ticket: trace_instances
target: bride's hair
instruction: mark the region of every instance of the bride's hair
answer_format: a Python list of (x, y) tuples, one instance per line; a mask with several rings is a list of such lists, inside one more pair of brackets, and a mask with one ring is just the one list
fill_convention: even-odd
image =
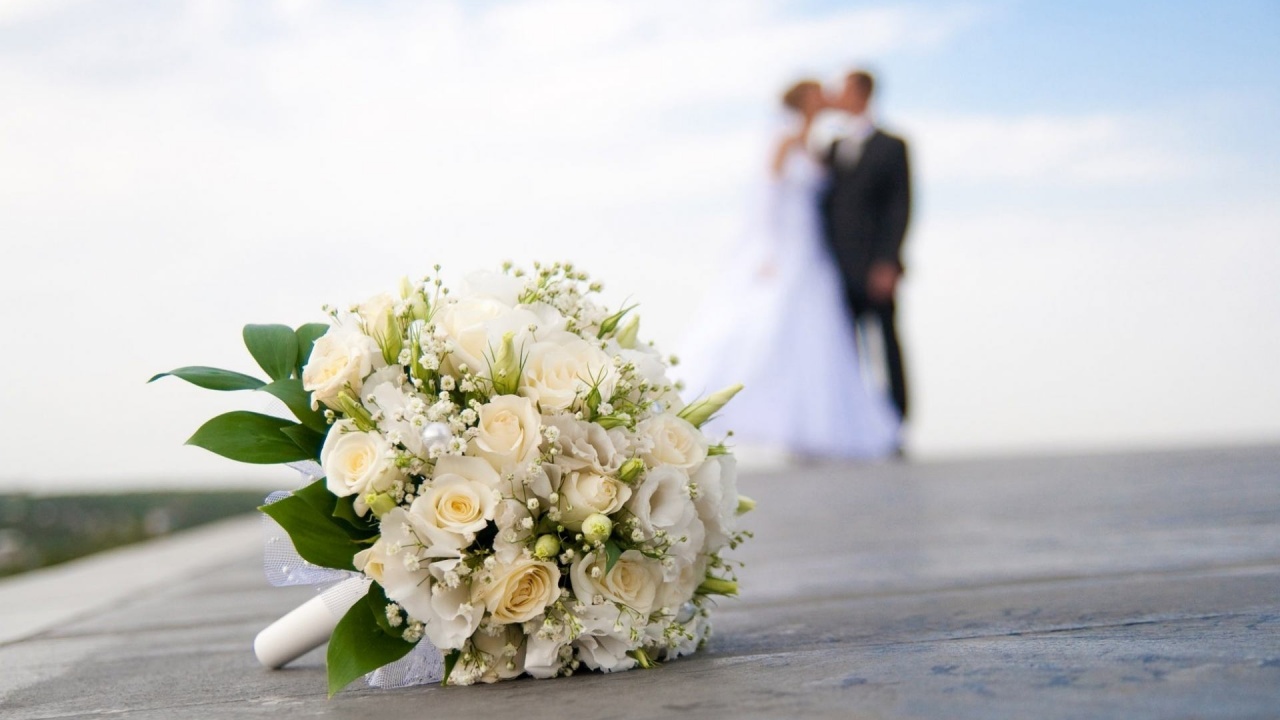
[(803, 110), (804, 99), (810, 92), (817, 91), (821, 91), (821, 84), (815, 80), (809, 79), (804, 79), (795, 83), (786, 90), (782, 96), (782, 102), (785, 107), (791, 110), (799, 112)]

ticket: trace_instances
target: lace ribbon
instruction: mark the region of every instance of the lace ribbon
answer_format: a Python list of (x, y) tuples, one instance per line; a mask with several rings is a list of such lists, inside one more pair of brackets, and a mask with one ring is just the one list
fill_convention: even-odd
[[(334, 617), (340, 617), (366, 594), (370, 581), (361, 573), (326, 568), (309, 563), (299, 555), (287, 533), (274, 519), (264, 514), (264, 569), (268, 582), (274, 586), (313, 585)], [(442, 653), (424, 637), (407, 656), (367, 674), (364, 679), (372, 687), (393, 688), (440, 682), (444, 673)], [(313, 461), (287, 463), (302, 475), (304, 485), (323, 477), (323, 469)], [(271, 504), (292, 495), (290, 491), (275, 491), (266, 498), (265, 504)]]

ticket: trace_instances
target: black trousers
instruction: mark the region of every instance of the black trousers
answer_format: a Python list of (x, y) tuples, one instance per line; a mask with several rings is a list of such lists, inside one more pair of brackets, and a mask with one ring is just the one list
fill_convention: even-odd
[(875, 318), (882, 333), (886, 370), (890, 386), (891, 398), (904, 421), (908, 416), (908, 394), (901, 346), (896, 326), (896, 303), (892, 298), (887, 301), (871, 301), (861, 289), (851, 289), (848, 293), (849, 305), (860, 332), (865, 332), (868, 318)]

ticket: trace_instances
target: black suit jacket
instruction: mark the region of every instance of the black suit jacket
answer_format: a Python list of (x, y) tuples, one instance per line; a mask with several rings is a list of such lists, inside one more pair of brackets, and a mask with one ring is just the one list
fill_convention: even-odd
[(828, 244), (850, 290), (857, 292), (864, 289), (871, 265), (878, 261), (894, 263), (902, 270), (901, 251), (907, 228), (911, 205), (909, 169), (906, 144), (902, 139), (877, 129), (866, 139), (857, 163), (847, 168), (834, 161), (836, 146), (832, 147), (831, 180), (821, 199), (821, 208)]

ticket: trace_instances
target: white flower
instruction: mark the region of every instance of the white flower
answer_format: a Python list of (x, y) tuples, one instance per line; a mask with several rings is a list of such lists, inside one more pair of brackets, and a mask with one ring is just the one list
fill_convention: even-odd
[(698, 612), (688, 622), (681, 624), (688, 633), (688, 637), (681, 636), (676, 643), (667, 647), (658, 658), (663, 661), (673, 660), (686, 655), (692, 654), (706, 637), (710, 634), (711, 628), (709, 620), (702, 612)]
[[(416, 397), (408, 394), (401, 389), (400, 383), (386, 378), (389, 370), (400, 371), (397, 365), (376, 372), (368, 378), (365, 385), (364, 399), (372, 398), (373, 402), (365, 404), (371, 413), (380, 411), (382, 415), (379, 425), (380, 430), (389, 437), (394, 433), (398, 433), (396, 437), (410, 453), (424, 459), (428, 458), (428, 451), (422, 435), (422, 428), (414, 425), (412, 405)], [(402, 376), (403, 372), (396, 373)]]
[(695, 504), (706, 531), (704, 552), (712, 553), (727, 545), (731, 536), (735, 532), (738, 501), (736, 459), (733, 455), (720, 455), (708, 459), (692, 478), (699, 491)]
[(533, 403), (526, 398), (513, 395), (502, 395), (481, 406), (478, 412), (477, 434), (471, 444), (472, 452), (488, 461), (495, 470), (500, 472), (516, 467), (522, 467), (538, 456), (541, 440), (541, 424), (540, 417)]
[(383, 583), (385, 567), (390, 560), (388, 555), (386, 543), (380, 538), (373, 545), (358, 553), (353, 558), (353, 565), (358, 571), (363, 572), (366, 576), (379, 583)]
[(496, 502), (492, 489), (486, 485), (453, 474), (438, 475), (413, 503), (409, 511), (443, 530), (456, 534), (470, 543), (478, 532), (493, 518)]
[(688, 491), (689, 478), (683, 470), (670, 465), (660, 465), (647, 473), (626, 504), (647, 539), (651, 539), (658, 530), (665, 530), (672, 534), (680, 533), (698, 514)]
[(447, 359), (449, 370), (454, 371), (465, 363), (472, 372), (479, 372), (487, 366), (484, 359), (490, 345), (489, 322), (510, 312), (510, 306), (490, 298), (465, 298), (442, 305), (436, 316), (436, 321), (453, 343), (452, 352)]
[(620, 509), (631, 496), (631, 489), (619, 480), (588, 470), (567, 472), (561, 479), (559, 490), (560, 497), (561, 523), (573, 530), (580, 530), (582, 521), (591, 514), (596, 513), (610, 515)]
[(637, 433), (648, 437), (653, 443), (651, 448), (645, 453), (644, 458), (651, 466), (669, 464), (691, 472), (704, 461), (707, 455), (708, 443), (701, 431), (688, 422), (673, 414), (665, 413), (653, 417), (640, 423), (637, 427)]
[(471, 637), (474, 648), (485, 656), (486, 670), (478, 680), (486, 683), (516, 677), (523, 673), (525, 668), (525, 647), (524, 636), (519, 626), (510, 625), (501, 627), (497, 633), (491, 635), (482, 630)]
[[(594, 551), (586, 554), (573, 563), (570, 570), (570, 579), (575, 597), (585, 605), (593, 605), (596, 597), (624, 605), (642, 616), (647, 616), (654, 610), (657, 591), (662, 582), (662, 569), (659, 563), (636, 550), (627, 550), (621, 554), (611, 570), (605, 573), (606, 558), (603, 553)], [(600, 577), (593, 577), (592, 569), (597, 567), (601, 570)]]
[(413, 618), (423, 621), (425, 636), (440, 650), (460, 649), (475, 632), (484, 616), (484, 608), (471, 602), (469, 589), (465, 583), (451, 589), (440, 583), (432, 583), (429, 600), (425, 607), (412, 608), (405, 603), (401, 603)]
[(493, 542), (494, 553), (499, 562), (510, 564), (520, 557), (532, 532), (523, 526), (527, 521), (531, 521), (532, 516), (526, 505), (517, 499), (507, 499), (497, 504), (494, 514), (494, 522), (498, 530)]
[(618, 611), (611, 603), (589, 607), (577, 615), (584, 628), (574, 643), (578, 658), (590, 669), (605, 672), (627, 671), (636, 665), (636, 660), (626, 653), (636, 648), (631, 638), (634, 621), (632, 614)]
[(352, 422), (343, 420), (335, 424), (327, 434), (321, 453), (321, 464), (326, 474), (326, 488), (337, 497), (356, 495), (354, 506), (357, 513), (362, 516), (367, 512), (366, 494), (372, 492), (384, 492), (390, 489), (395, 482), (404, 476), (395, 464), (392, 446), (383, 436), (375, 432), (364, 432), (357, 430)]
[(496, 623), (506, 624), (527, 622), (543, 614), (548, 606), (559, 597), (560, 570), (555, 564), (530, 558), (521, 558), (512, 563), (495, 567), (491, 573), (473, 582), (472, 596), (474, 601), (483, 603)]
[(602, 401), (611, 399), (616, 381), (616, 372), (609, 357), (598, 347), (571, 333), (556, 333), (530, 347), (519, 394), (531, 398), (544, 413), (574, 408), (579, 399), (585, 398), (593, 386), (598, 386)]
[(420, 489), (420, 494), (411, 504), (408, 513), (415, 522), (414, 527), (429, 533), (432, 540), (446, 547), (461, 549), (473, 542), (476, 534), (493, 518), (497, 500), (494, 488), (498, 480), (496, 473), (484, 461), (477, 458), (446, 456), (437, 462), (434, 478)]
[(655, 606), (677, 612), (681, 606), (690, 601), (698, 587), (706, 579), (708, 560), (707, 555), (699, 555), (693, 561), (677, 560), (673, 572), (668, 572), (664, 567), (664, 581), (655, 600)]
[(537, 327), (538, 317), (528, 309), (511, 307), (497, 300), (483, 297), (468, 297), (443, 305), (439, 310), (436, 321), (451, 341), (453, 351), (446, 359), (447, 369), (455, 373), (464, 363), (473, 373), (488, 378), (489, 363), (502, 344), (503, 334), (512, 332), (514, 347), (518, 350), (529, 341), (531, 326)]
[[(678, 561), (688, 563), (693, 562), (702, 550), (705, 538), (705, 531), (694, 502), (689, 495), (689, 480), (684, 471), (669, 465), (661, 465), (646, 474), (643, 481), (635, 490), (626, 506), (635, 518), (638, 527), (647, 539), (652, 539), (658, 531), (664, 531), (673, 542), (668, 551)], [(673, 566), (664, 572), (665, 579), (671, 579), (679, 570)]]
[(554, 677), (564, 665), (565, 659), (560, 651), (570, 642), (562, 625), (553, 625), (549, 628), (544, 622), (544, 629), (531, 634), (527, 637), (524, 662), (526, 673), (535, 678), (547, 678)]
[(626, 445), (625, 430), (606, 431), (600, 424), (579, 420), (569, 415), (559, 414), (543, 416), (543, 423), (557, 429), (554, 441), (560, 452), (556, 463), (567, 469), (574, 470), (589, 468), (601, 474), (615, 474), (627, 457), (618, 448), (619, 443)]
[(354, 397), (359, 397), (363, 380), (372, 370), (385, 365), (376, 341), (359, 330), (341, 325), (332, 325), (326, 333), (315, 341), (307, 364), (303, 369), (302, 378), (304, 389), (312, 393), (313, 404), (322, 403), (332, 408), (337, 408), (336, 399), (339, 393), (349, 386)]

